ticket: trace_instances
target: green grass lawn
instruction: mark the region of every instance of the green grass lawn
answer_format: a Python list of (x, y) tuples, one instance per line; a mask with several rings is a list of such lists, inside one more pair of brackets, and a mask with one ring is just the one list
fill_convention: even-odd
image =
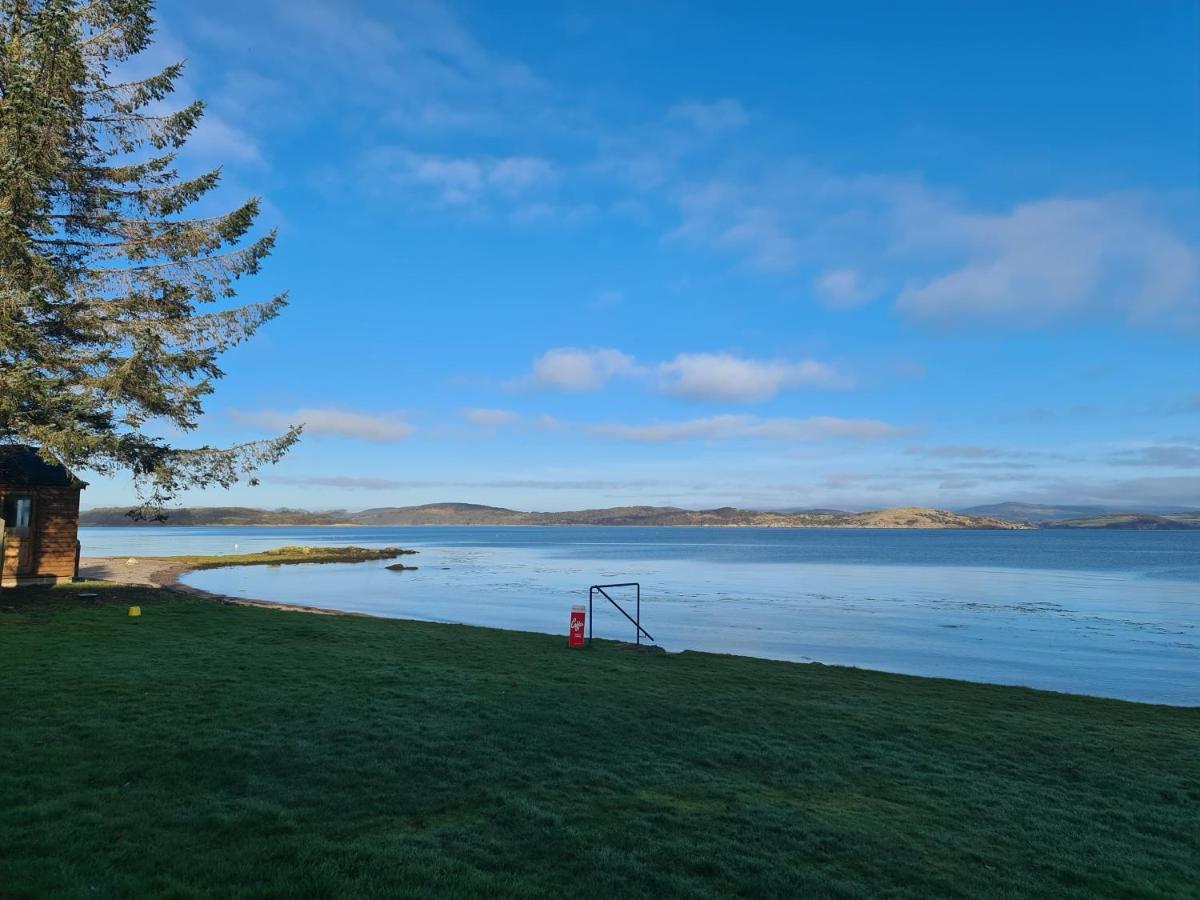
[[(77, 586), (0, 594), (0, 896), (713, 896), (1196, 896), (1200, 888), (1200, 712), (1013, 689), (703, 654), (635, 655), (610, 644), (569, 652), (563, 638), (455, 626), (295, 613), (215, 603), (160, 591)], [(129, 602), (142, 605), (140, 620), (125, 616)]]

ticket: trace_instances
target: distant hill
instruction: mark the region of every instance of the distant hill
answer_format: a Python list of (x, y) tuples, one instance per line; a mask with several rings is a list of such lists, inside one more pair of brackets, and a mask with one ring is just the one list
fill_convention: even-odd
[(141, 523), (130, 520), (122, 508), (105, 508), (82, 511), (79, 521), (84, 525), (156, 525), (177, 526), (232, 525), (551, 525), (792, 527), (1008, 529), (1025, 527), (996, 517), (974, 516), (942, 510), (912, 507), (853, 513), (834, 511), (779, 512), (746, 510), (730, 507), (696, 511), (672, 507), (635, 506), (562, 512), (529, 512), (465, 503), (441, 503), (407, 507), (383, 507), (354, 512), (310, 512), (302, 510), (259, 510), (241, 507), (202, 507), (171, 510), (165, 523)]
[(1095, 505), (1048, 505), (1007, 502), (966, 508), (958, 511), (967, 515), (994, 517), (1015, 522), (1037, 523), (1040, 527), (1063, 528), (1106, 528), (1140, 530), (1186, 530), (1200, 525), (1200, 510), (1177, 507), (1161, 507), (1140, 511), (1130, 511)]
[(1012, 521), (1037, 523), (1113, 513), (1113, 509), (1095, 505), (1050, 505), (1013, 502), (1004, 502), (969, 507), (957, 511), (967, 515), (988, 516)]
[(840, 527), (909, 528), (999, 529), (1018, 529), (1026, 526), (994, 517), (966, 515), (948, 511), (918, 507), (900, 507), (860, 513), (837, 518), (843, 519)]
[(80, 511), (80, 525), (128, 526), (132, 525), (152, 527), (177, 526), (208, 526), (227, 525), (250, 526), (332, 525), (347, 523), (346, 515), (339, 513), (326, 513), (292, 509), (270, 510), (242, 507), (205, 507), (172, 509), (166, 522), (136, 521), (129, 519), (127, 507), (104, 507)]
[(525, 519), (532, 514), (496, 507), (465, 503), (440, 503), (406, 507), (390, 507), (374, 508), (347, 514), (346, 521), (358, 525), (493, 525), (536, 524)]
[(424, 506), (374, 509), (349, 516), (357, 524), (417, 525), (422, 524), (498, 525), (601, 525), (778, 527), (1013, 528), (1013, 523), (991, 518), (966, 516), (946, 511), (918, 508), (891, 509), (856, 514), (841, 512), (809, 512), (789, 513), (747, 510), (729, 507), (697, 511), (671, 507), (633, 506), (563, 512), (526, 512), (468, 504), (433, 504)]
[(1167, 516), (1144, 514), (1109, 514), (1078, 518), (1046, 523), (1041, 527), (1059, 529), (1065, 528), (1086, 529), (1135, 530), (1191, 530), (1200, 529), (1200, 516), (1187, 514)]

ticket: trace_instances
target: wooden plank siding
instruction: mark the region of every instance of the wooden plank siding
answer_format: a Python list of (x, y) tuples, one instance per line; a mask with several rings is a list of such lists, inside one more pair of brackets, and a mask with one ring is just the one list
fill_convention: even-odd
[[(19, 583), (69, 580), (76, 575), (77, 532), (80, 491), (79, 487), (11, 486), (0, 484), (0, 497), (9, 494), (30, 495), (34, 497), (31, 526), (28, 537), (6, 536), (3, 567), (0, 571), (0, 583), (7, 586)], [(32, 570), (18, 577), (17, 566), (22, 542), (32, 542), (31, 554)]]

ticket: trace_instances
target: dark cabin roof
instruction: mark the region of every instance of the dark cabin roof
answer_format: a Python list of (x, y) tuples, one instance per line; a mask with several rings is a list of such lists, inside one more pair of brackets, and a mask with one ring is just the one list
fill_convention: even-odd
[(34, 448), (24, 445), (12, 445), (0, 444), (0, 487), (84, 487), (85, 483), (78, 479), (64, 466), (59, 463), (47, 463)]

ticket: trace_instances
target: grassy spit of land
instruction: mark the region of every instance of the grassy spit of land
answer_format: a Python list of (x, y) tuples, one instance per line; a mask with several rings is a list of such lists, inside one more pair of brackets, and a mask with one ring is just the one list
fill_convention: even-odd
[(216, 555), (179, 555), (153, 558), (165, 563), (184, 566), (190, 569), (203, 569), (234, 566), (276, 565), (305, 563), (346, 563), (390, 559), (417, 552), (396, 547), (378, 548), (366, 548), (354, 546), (334, 547), (310, 546), (286, 546), (252, 553)]
[(569, 651), (560, 637), (426, 623), (301, 614), (219, 603), (152, 588), (82, 585), (0, 594), (0, 896), (731, 896), (1194, 896), (1200, 860), (1200, 712), (1026, 690), (695, 653), (642, 656), (600, 642), (592, 651)]
[[(80, 560), (80, 574), (87, 578), (130, 584), (183, 587), (177, 583), (182, 575), (192, 570), (224, 567), (296, 564), (301, 563), (350, 563), (391, 559), (418, 551), (391, 547), (382, 548), (302, 546), (286, 546), (254, 553), (214, 555), (181, 555), (132, 558), (116, 557), (85, 557)], [(187, 588), (198, 595), (205, 592)]]

